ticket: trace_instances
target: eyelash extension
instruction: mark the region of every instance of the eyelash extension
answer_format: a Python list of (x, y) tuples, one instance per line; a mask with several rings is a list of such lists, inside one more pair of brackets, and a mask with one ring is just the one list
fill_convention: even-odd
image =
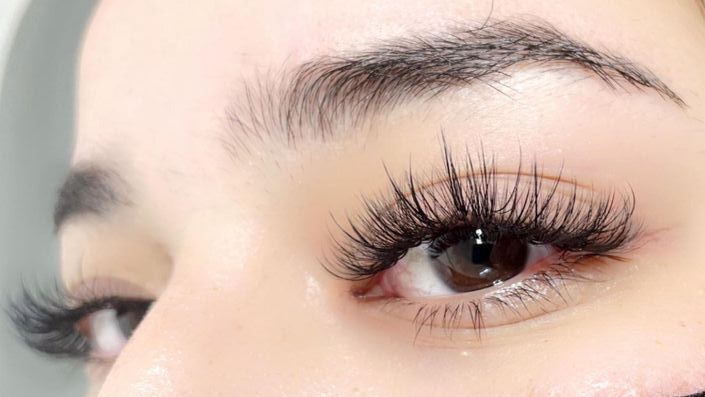
[[(467, 227), (479, 228), (488, 233), (512, 235), (533, 244), (549, 244), (572, 254), (572, 261), (603, 256), (619, 259), (619, 250), (637, 235), (639, 228), (633, 221), (635, 198), (632, 191), (622, 194), (612, 191), (602, 195), (587, 189), (581, 190), (575, 181), (562, 179), (561, 174), (548, 185), (535, 161), (529, 174), (525, 174), (520, 163), (517, 172), (508, 176), (498, 172), (493, 160), (488, 161), (483, 149), (475, 160), (466, 150), (464, 173), (459, 172), (449, 148), (443, 143), (444, 164), (441, 174), (429, 179), (442, 181), (422, 189), (410, 169), (400, 183), (387, 172), (391, 186), (392, 205), (382, 196), (363, 199), (364, 211), (362, 215), (347, 219), (347, 228), (334, 220), (343, 238), (333, 238), (333, 251), (323, 261), (324, 267), (333, 274), (346, 280), (357, 281), (368, 279), (391, 267), (404, 256), (409, 249), (430, 242), (457, 229)], [(557, 193), (562, 186), (569, 187), (568, 195)]]
[(97, 292), (86, 298), (79, 298), (71, 295), (59, 287), (54, 288), (47, 292), (34, 291), (23, 285), (22, 291), (19, 298), (12, 301), (7, 311), (8, 315), (21, 337), (28, 346), (36, 351), (60, 358), (69, 358), (89, 360), (91, 351), (90, 341), (80, 333), (77, 327), (80, 320), (93, 313), (103, 309), (132, 310), (146, 310), (152, 302), (147, 300), (137, 299), (130, 299), (114, 296), (100, 296)]

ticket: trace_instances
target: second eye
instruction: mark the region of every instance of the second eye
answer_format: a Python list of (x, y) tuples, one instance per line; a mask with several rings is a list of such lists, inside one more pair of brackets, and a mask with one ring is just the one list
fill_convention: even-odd
[(89, 342), (91, 356), (100, 359), (111, 360), (116, 358), (130, 337), (145, 315), (150, 303), (138, 301), (130, 301), (104, 308), (88, 314), (76, 324), (77, 331)]

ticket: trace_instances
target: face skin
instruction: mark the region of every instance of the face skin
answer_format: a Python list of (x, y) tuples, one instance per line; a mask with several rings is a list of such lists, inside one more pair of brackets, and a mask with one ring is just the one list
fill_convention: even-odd
[[(89, 27), (80, 64), (78, 127), (73, 168), (106, 170), (114, 201), (107, 209), (74, 215), (61, 226), (63, 279), (71, 292), (108, 286), (109, 294), (155, 299), (155, 303), (113, 363), (91, 364), (92, 394), (102, 396), (504, 396), (676, 396), (705, 390), (705, 274), (701, 270), (705, 253), (705, 123), (705, 19), (695, 1), (569, 1), (560, 3), (541, 1), (399, 1), (356, 3), (336, 1), (201, 2), (136, 0), (102, 1)], [(444, 165), (441, 133), (453, 154), (486, 152), (504, 174), (516, 173), (520, 156), (527, 169), (533, 160), (547, 177), (562, 175), (596, 191), (634, 191), (636, 219), (644, 226), (623, 259), (593, 263), (589, 274), (599, 274), (600, 282), (566, 284), (568, 301), (545, 314), (485, 329), (479, 341), (474, 331), (460, 328), (450, 339), (442, 329), (417, 329), (405, 308), (360, 300), (353, 292), (360, 284), (332, 276), (319, 261), (342, 234), (331, 220), (364, 214), (362, 198), (380, 194), (390, 203), (388, 173), (398, 180), (409, 170), (424, 176)], [(498, 75), (422, 100), (405, 100), (356, 122), (334, 124), (330, 139), (311, 138), (323, 129), (305, 124), (294, 146), (280, 132), (267, 132), (248, 115), (245, 86), (291, 77), (289, 71), (310, 60), (379, 47), (385, 40), (480, 26), (491, 14), (491, 21), (542, 21), (590, 47), (628, 59), (673, 91), (677, 98), (617, 78), (613, 88), (593, 73), (564, 61), (538, 66), (520, 62)]]

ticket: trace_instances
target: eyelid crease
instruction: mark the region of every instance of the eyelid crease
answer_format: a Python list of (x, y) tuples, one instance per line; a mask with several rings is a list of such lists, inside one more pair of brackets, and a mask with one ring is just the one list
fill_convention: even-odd
[[(540, 179), (555, 182), (559, 184), (565, 184), (566, 186), (579, 188), (589, 190), (596, 191), (594, 185), (591, 185), (579, 182), (573, 179), (568, 179), (564, 178), (560, 175), (550, 175), (541, 173), (537, 175), (519, 170), (519, 172), (503, 171), (496, 171), (493, 175), (497, 177), (513, 177), (532, 178), (537, 177)], [(437, 185), (442, 185), (450, 181), (447, 179), (439, 179), (432, 181), (423, 183), (417, 186), (419, 190), (428, 190)], [(483, 176), (481, 174), (459, 173), (457, 177), (462, 179), (466, 178), (478, 178)], [(390, 206), (394, 206), (393, 202)]]

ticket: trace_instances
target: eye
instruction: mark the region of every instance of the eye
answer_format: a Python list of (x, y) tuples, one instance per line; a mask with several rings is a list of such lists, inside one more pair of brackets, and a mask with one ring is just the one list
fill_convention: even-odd
[(445, 234), (433, 240), (412, 248), (393, 266), (379, 275), (379, 287), (373, 292), (377, 295), (406, 298), (448, 296), (500, 286), (529, 269), (539, 268), (541, 264), (559, 251), (547, 244), (532, 244), (515, 236), (489, 233), (478, 227), (462, 227)]
[(76, 325), (76, 329), (86, 340), (90, 349), (90, 357), (102, 359), (113, 359), (119, 354), (145, 315), (147, 307), (143, 302), (122, 302), (109, 307), (94, 311), (81, 319)]
[(635, 210), (635, 196), (631, 190), (596, 189), (558, 175), (545, 175), (537, 163), (528, 174), (520, 166), (515, 174), (499, 172), (482, 152), (476, 158), (468, 153), (460, 168), (444, 146), (444, 166), (439, 172), (420, 173), (409, 170), (402, 179), (389, 178), (391, 186), (389, 193), (363, 198), (363, 211), (348, 218), (347, 224), (336, 223), (340, 233), (333, 236), (330, 254), (326, 254), (323, 264), (331, 273), (352, 282), (351, 292), (365, 307), (394, 319), (413, 323), (416, 336), (424, 329), (432, 330), (480, 330), (518, 323), (574, 306), (604, 290), (606, 284), (597, 283), (609, 275), (615, 264), (629, 259), (625, 256), (643, 226), (633, 221)]

